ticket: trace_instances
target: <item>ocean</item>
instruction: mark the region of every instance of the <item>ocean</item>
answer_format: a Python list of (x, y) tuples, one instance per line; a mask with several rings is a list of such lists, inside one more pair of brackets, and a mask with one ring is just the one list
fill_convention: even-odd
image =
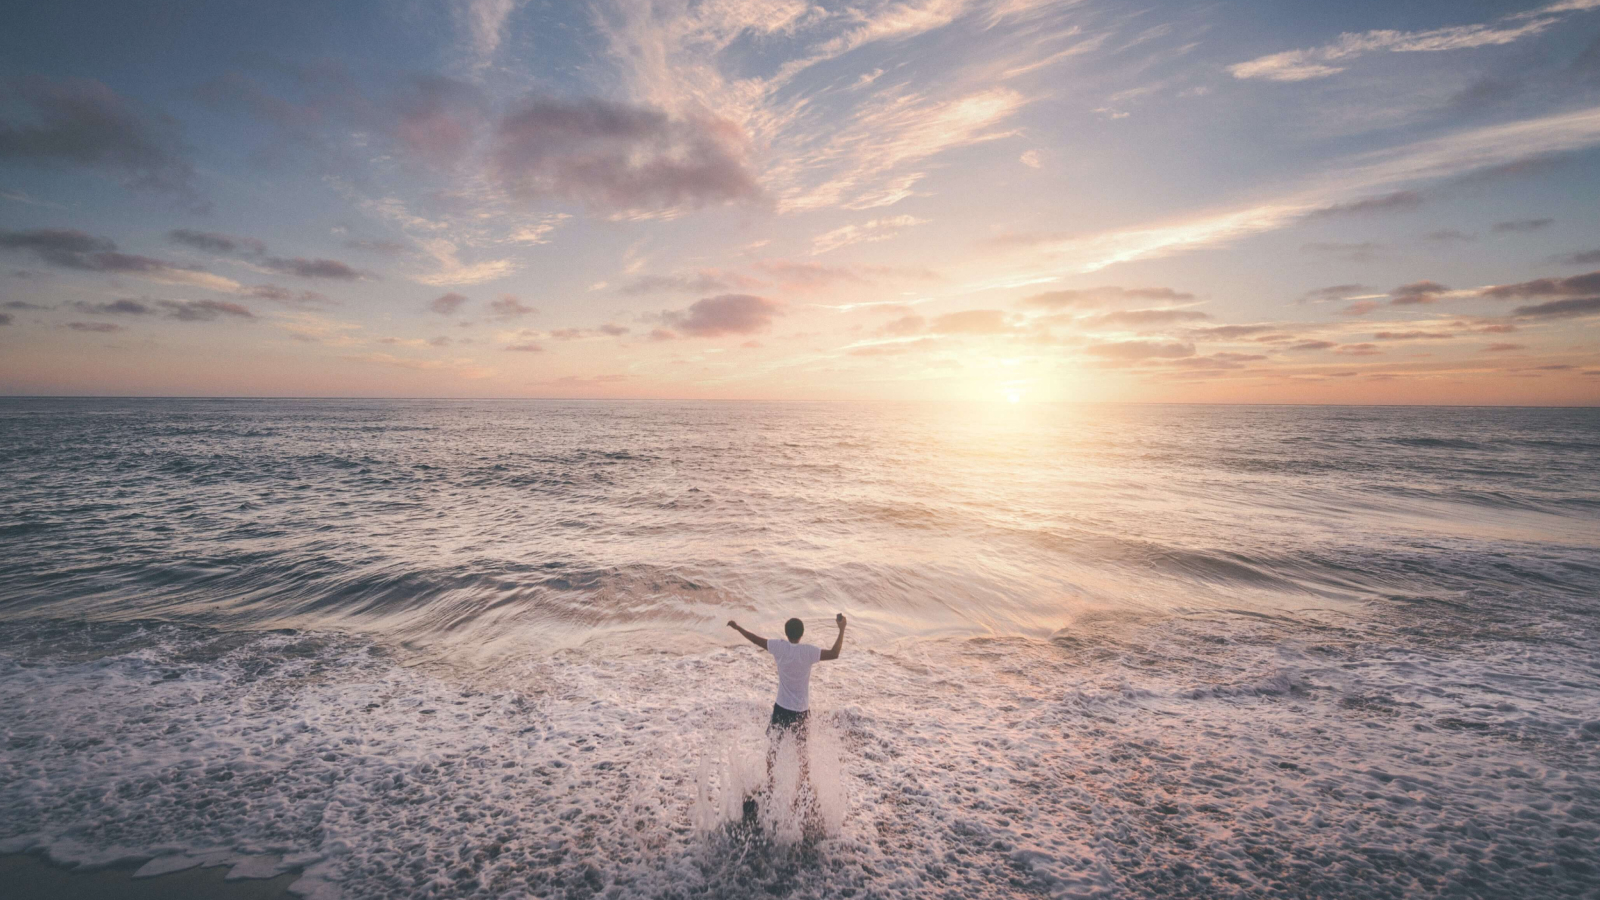
[[(147, 860), (151, 872), (226, 861), (243, 874), (303, 873), (293, 890), (315, 897), (1600, 897), (1600, 409), (1109, 406), (706, 402), (0, 399), (0, 852), (38, 852), (67, 865)], [(764, 776), (765, 724), (776, 686), (770, 658), (725, 627), (729, 619), (772, 638), (796, 615), (813, 643), (831, 644), (835, 612), (850, 617), (843, 655), (813, 674), (809, 810), (744, 822), (741, 799)]]

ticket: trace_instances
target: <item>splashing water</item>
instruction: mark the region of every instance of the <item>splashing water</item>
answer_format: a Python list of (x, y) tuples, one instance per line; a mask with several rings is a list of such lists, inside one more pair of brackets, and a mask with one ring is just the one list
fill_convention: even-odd
[(778, 844), (791, 845), (806, 839), (819, 840), (840, 835), (847, 806), (838, 734), (832, 724), (819, 717), (808, 723), (807, 736), (803, 740), (790, 732), (763, 732), (754, 724), (733, 727), (707, 743), (698, 769), (694, 823), (702, 833), (752, 823)]

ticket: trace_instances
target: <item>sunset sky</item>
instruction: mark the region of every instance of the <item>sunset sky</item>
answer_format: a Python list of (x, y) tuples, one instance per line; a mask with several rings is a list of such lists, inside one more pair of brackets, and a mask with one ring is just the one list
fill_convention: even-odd
[(1523, 4), (1475, 2), (1175, 3), (912, 0), (908, 2), (371, 2), (12, 4), (0, 33), (0, 394), (1064, 400), (1592, 404), (1600, 402), (1600, 0)]

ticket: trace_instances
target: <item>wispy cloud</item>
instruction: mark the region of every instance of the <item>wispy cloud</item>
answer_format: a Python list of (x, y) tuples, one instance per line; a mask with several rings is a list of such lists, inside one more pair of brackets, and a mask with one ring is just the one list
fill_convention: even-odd
[(1498, 299), (1514, 299), (1540, 297), (1600, 296), (1600, 270), (1580, 275), (1557, 278), (1542, 278), (1524, 282), (1492, 286), (1480, 291), (1483, 296)]
[(894, 238), (907, 228), (924, 223), (928, 220), (906, 215), (872, 219), (862, 224), (844, 226), (814, 237), (812, 243), (811, 255), (820, 255), (854, 243), (877, 242)]
[(759, 287), (761, 282), (738, 273), (711, 268), (703, 268), (690, 273), (678, 273), (667, 275), (646, 275), (635, 278), (625, 283), (618, 289), (620, 293), (632, 295), (669, 292), (688, 293), (710, 293), (735, 289), (748, 289)]
[[(1446, 178), (1534, 157), (1571, 151), (1600, 143), (1600, 106), (1465, 131), (1359, 157), (1303, 190), (1260, 203), (1196, 215), (1165, 222), (1072, 237), (1050, 237), (1009, 241), (1010, 245), (1042, 254), (1063, 272), (1091, 273), (1121, 262), (1165, 256), (1205, 246), (1213, 246), (1292, 225), (1310, 213), (1360, 201), (1347, 199), (1375, 190)], [(1359, 259), (1371, 258), (1382, 248), (1374, 243), (1310, 242), (1306, 249)]]
[(464, 20), (470, 43), (476, 62), (480, 66), (486, 66), (491, 62), (503, 39), (506, 24), (513, 12), (523, 4), (526, 0), (463, 0), (459, 7), (461, 16)]
[(1280, 52), (1230, 66), (1228, 70), (1235, 78), (1293, 82), (1323, 78), (1342, 73), (1357, 57), (1376, 52), (1437, 52), (1508, 44), (1545, 31), (1567, 14), (1600, 7), (1596, 0), (1566, 0), (1532, 11), (1504, 17), (1492, 23), (1480, 23), (1417, 31), (1378, 30), (1340, 35), (1335, 41), (1320, 47)]

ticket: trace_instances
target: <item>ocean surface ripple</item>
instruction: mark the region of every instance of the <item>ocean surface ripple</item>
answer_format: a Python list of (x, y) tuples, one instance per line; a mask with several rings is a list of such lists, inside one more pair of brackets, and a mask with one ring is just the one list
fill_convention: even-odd
[[(298, 892), (319, 896), (554, 897), (1600, 896), (1600, 465), (1600, 410), (1533, 409), (396, 401), (0, 400), (0, 851), (34, 850), (71, 865), (147, 859), (152, 871), (225, 860), (245, 874), (301, 871)], [(741, 826), (733, 801), (771, 695), (770, 662), (722, 627), (730, 616), (768, 634), (796, 614), (823, 640), (835, 610), (853, 619), (845, 656), (816, 674), (818, 792), (840, 798), (825, 835), (790, 839)]]

